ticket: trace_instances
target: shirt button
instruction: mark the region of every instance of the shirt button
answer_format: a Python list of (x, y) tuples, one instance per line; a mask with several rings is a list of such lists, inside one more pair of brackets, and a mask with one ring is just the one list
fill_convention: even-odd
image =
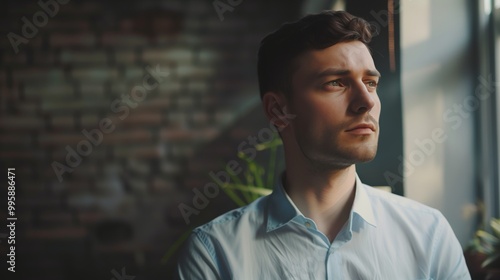
[(307, 221), (306, 223), (305, 221), (305, 225), (308, 229), (309, 228), (311, 227), (311, 223)]

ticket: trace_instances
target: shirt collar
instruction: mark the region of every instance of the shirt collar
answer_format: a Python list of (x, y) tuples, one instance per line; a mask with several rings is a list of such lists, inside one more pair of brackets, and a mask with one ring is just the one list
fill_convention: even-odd
[(279, 228), (286, 224), (296, 216), (301, 215), (300, 212), (293, 203), (286, 193), (282, 184), (282, 180), (279, 180), (269, 198), (268, 206), (267, 221), (267, 232), (269, 232)]
[(357, 214), (366, 222), (376, 227), (376, 221), (370, 199), (367, 193), (365, 188), (370, 187), (362, 183), (358, 175), (356, 173), (356, 184), (355, 197), (351, 211), (350, 219), (352, 224), (352, 218), (353, 214)]
[[(300, 211), (289, 197), (284, 188), (281, 180), (279, 180), (268, 200), (267, 222), (266, 231), (269, 232), (279, 228), (291, 221), (295, 217), (301, 215)], [(365, 189), (367, 186), (362, 183), (357, 174), (356, 175), (356, 184), (355, 197), (350, 215), (349, 226), (352, 230), (353, 215), (356, 214), (366, 222), (372, 226), (376, 226), (376, 222), (370, 200)]]

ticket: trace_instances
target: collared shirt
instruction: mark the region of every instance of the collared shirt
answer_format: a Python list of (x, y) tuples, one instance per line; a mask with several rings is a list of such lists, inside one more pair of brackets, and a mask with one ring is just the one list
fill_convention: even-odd
[(194, 230), (187, 242), (183, 256), (179, 259), (178, 274), (180, 279), (253, 279), (264, 280), (287, 279), (379, 279), (384, 280), (441, 279), (470, 279), (461, 247), (448, 222), (439, 211), (414, 201), (386, 192), (378, 190), (364, 184), (356, 176), (355, 198), (348, 220), (332, 243), (318, 228), (314, 221), (302, 215), (286, 193), (282, 185), (278, 184), (271, 195), (259, 199), (249, 205), (229, 212)]

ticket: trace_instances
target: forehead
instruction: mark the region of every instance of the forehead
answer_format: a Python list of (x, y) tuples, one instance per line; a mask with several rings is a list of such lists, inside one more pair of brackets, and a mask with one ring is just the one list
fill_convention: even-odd
[(342, 42), (321, 50), (310, 50), (298, 56), (295, 61), (298, 70), (296, 71), (302, 74), (308, 74), (313, 76), (317, 75), (327, 69), (331, 68), (348, 70), (352, 73), (364, 73), (368, 70), (376, 70), (372, 57), (366, 45), (358, 41), (350, 41), (348, 42)]

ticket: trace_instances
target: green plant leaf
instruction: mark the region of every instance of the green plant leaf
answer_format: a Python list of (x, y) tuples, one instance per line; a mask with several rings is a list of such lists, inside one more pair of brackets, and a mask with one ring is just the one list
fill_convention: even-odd
[(479, 238), (485, 242), (492, 244), (496, 244), (499, 243), (499, 238), (498, 238), (491, 234), (483, 230), (478, 230), (476, 234)]
[(170, 246), (168, 250), (163, 257), (161, 261), (161, 264), (166, 264), (172, 256), (179, 248), (189, 236), (192, 231), (192, 229), (191, 228), (186, 231)]
[(264, 187), (268, 187), (272, 185), (274, 181), (274, 177), (275, 173), (277, 156), (277, 146), (273, 146), (272, 148), (271, 146), (271, 153), (268, 166), (267, 175), (267, 179), (266, 186)]
[(492, 254), (497, 249), (495, 248), (499, 246), (499, 240), (498, 238), (483, 230), (478, 230), (476, 233), (476, 238), (478, 242), (477, 247), (477, 251), (488, 255)]
[(500, 238), (500, 219), (493, 219), (490, 221), (490, 225), (492, 229), (495, 236), (499, 238)]
[[(238, 176), (234, 175), (233, 172), (229, 171), (227, 167), (226, 170), (226, 171), (229, 175), (231, 180), (232, 180), (237, 184), (243, 184)], [(253, 197), (248, 193), (244, 192), (242, 194), (244, 199), (247, 204), (251, 203), (253, 201)]]
[(493, 263), (500, 258), (500, 252), (496, 252), (496, 253), (490, 256), (486, 259), (485, 259), (481, 265), (482, 268), (484, 268)]
[(225, 186), (227, 187), (226, 188), (238, 190), (244, 192), (253, 193), (251, 194), (256, 194), (258, 197), (268, 195), (272, 192), (272, 190), (258, 187), (246, 185), (238, 184), (229, 184)]

